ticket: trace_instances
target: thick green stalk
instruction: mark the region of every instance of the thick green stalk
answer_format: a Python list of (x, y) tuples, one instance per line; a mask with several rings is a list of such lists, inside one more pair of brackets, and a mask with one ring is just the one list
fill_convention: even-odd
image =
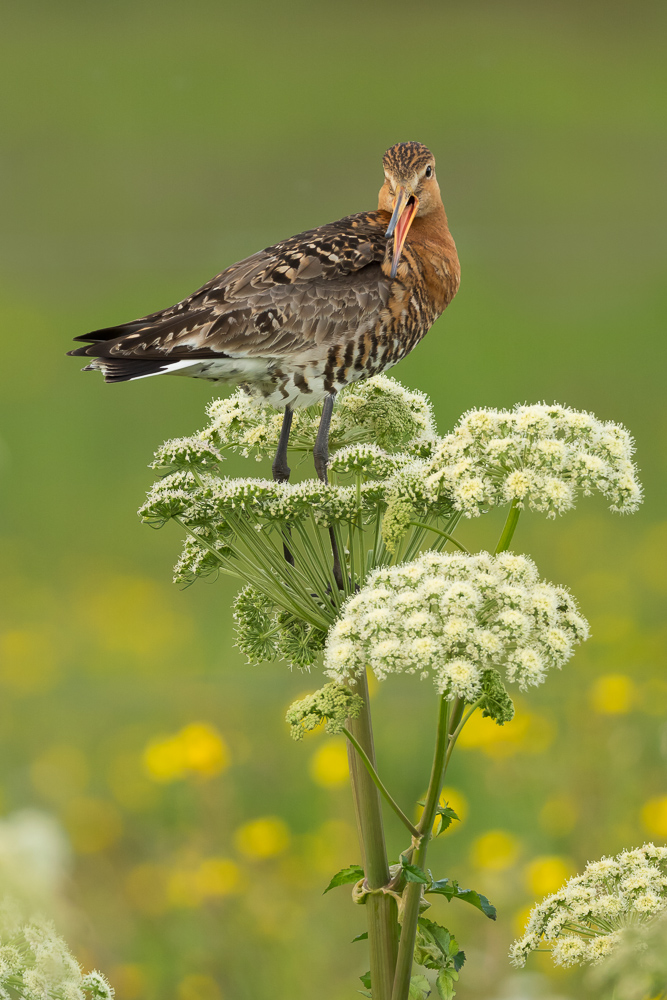
[[(365, 879), (369, 889), (380, 889), (388, 884), (390, 877), (384, 835), (380, 796), (378, 790), (354, 746), (348, 744), (348, 755), (353, 796)], [(373, 1000), (391, 1000), (399, 932), (396, 900), (391, 895), (379, 893), (368, 895), (366, 905)], [(375, 769), (375, 760), (367, 679), (365, 673), (349, 685), (363, 700), (363, 708), (357, 719), (347, 719), (347, 727)]]
[[(440, 701), (436, 741), (430, 780), (423, 813), (418, 826), (421, 837), (411, 858), (411, 863), (424, 868), (443, 781), (449, 736), (449, 714), (450, 704), (443, 695)], [(420, 883), (409, 882), (403, 892), (404, 908), (400, 944), (391, 1000), (407, 1000), (409, 991), (421, 898), (422, 887)]]
[(496, 554), (506, 551), (510, 546), (514, 532), (516, 528), (521, 511), (518, 499), (513, 499), (501, 536), (495, 551)]

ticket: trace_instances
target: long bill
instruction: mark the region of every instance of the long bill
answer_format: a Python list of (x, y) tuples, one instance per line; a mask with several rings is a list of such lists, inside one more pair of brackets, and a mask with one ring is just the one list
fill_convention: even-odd
[(394, 236), (393, 257), (390, 278), (395, 279), (402, 250), (410, 227), (417, 213), (419, 201), (405, 186), (399, 185), (396, 190), (393, 213), (385, 235), (388, 238)]

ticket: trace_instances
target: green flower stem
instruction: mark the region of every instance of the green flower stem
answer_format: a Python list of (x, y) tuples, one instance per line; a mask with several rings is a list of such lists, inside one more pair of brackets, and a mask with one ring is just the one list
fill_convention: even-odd
[[(449, 720), (450, 704), (443, 695), (440, 701), (435, 748), (430, 780), (423, 813), (418, 826), (420, 840), (413, 853), (411, 863), (424, 868), (429, 844), (443, 782), (449, 738)], [(407, 1000), (409, 992), (422, 891), (422, 884), (411, 882), (406, 885), (403, 894), (404, 908), (400, 943), (391, 1000)]]
[(506, 551), (510, 546), (514, 532), (516, 528), (521, 511), (520, 501), (515, 498), (512, 502), (501, 536), (495, 551), (496, 554)]
[(446, 772), (450, 758), (459, 735), (466, 723), (477, 709), (483, 699), (481, 698), (474, 704), (473, 704), (468, 712), (461, 716), (460, 720), (450, 733), (448, 746), (446, 754), (444, 771)]
[[(348, 753), (352, 789), (365, 879), (369, 889), (380, 889), (389, 883), (390, 877), (384, 835), (380, 795), (356, 747), (350, 743)], [(388, 894), (370, 894), (366, 901), (373, 1000), (391, 1000), (398, 945), (399, 930), (397, 905), (394, 897)], [(363, 709), (358, 717), (347, 721), (348, 731), (363, 750), (375, 770), (375, 761), (367, 679), (365, 673), (349, 685), (363, 699)]]
[(470, 554), (468, 549), (449, 533), (430, 525), (424, 524), (420, 522), (410, 522), (410, 526), (423, 529), (436, 533), (452, 543), (460, 550), (468, 554)]
[(346, 727), (343, 727), (342, 731), (355, 748), (371, 777), (374, 783), (391, 808), (413, 836), (419, 838), (420, 834), (417, 828), (413, 825), (389, 792), (377, 773), (367, 754), (365, 752), (358, 741)]

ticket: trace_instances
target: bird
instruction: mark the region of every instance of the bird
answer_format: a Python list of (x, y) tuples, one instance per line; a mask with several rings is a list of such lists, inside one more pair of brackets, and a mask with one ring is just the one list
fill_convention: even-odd
[(377, 210), (354, 214), (276, 243), (229, 267), (177, 304), (130, 322), (97, 330), (73, 339), (84, 344), (68, 354), (93, 358), (83, 371), (100, 370), (109, 384), (164, 374), (171, 374), (239, 385), (254, 398), (284, 411), (282, 429), (272, 471), (275, 481), (288, 481), (290, 474), (287, 457), (293, 408), (324, 403), (313, 453), (317, 476), (326, 483), (329, 427), (336, 394), (345, 385), (386, 371), (412, 351), (451, 301), (459, 288), (460, 266), (437, 181), (434, 156), (422, 142), (400, 142), (388, 149), (383, 156), (384, 179), (379, 193)]

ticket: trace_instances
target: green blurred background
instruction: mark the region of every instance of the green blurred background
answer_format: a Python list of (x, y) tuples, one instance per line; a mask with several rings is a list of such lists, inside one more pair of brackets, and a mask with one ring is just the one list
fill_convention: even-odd
[[(667, 683), (663, 607), (667, 587), (664, 184), (665, 5), (657, 2), (348, 2), (113, 2), (5, 3), (0, 44), (0, 170), (2, 178), (1, 391), (0, 807), (6, 832), (20, 809), (35, 808), (59, 818), (71, 846), (71, 861), (57, 893), (59, 919), (82, 962), (106, 970), (123, 1000), (231, 1000), (353, 997), (367, 965), (363, 944), (348, 944), (365, 923), (344, 890), (321, 897), (331, 871), (358, 859), (340, 745), (320, 735), (293, 745), (282, 717), (292, 698), (319, 685), (319, 678), (248, 667), (233, 646), (230, 583), (199, 584), (181, 593), (169, 580), (180, 543), (175, 531), (150, 532), (134, 514), (152, 478), (146, 464), (163, 439), (197, 430), (212, 389), (195, 380), (159, 378), (111, 387), (64, 355), (72, 336), (170, 305), (236, 260), (290, 234), (375, 205), (385, 147), (414, 138), (431, 146), (462, 265), (462, 290), (422, 345), (392, 374), (431, 395), (443, 433), (470, 406), (557, 400), (625, 423), (637, 437), (647, 503), (633, 518), (618, 518), (593, 498), (557, 522), (525, 516), (514, 542), (535, 557), (545, 577), (571, 586), (593, 624), (594, 637), (561, 674), (521, 701), (517, 720), (498, 737), (484, 727), (472, 730), (447, 780), (464, 822), (433, 849), (434, 870), (472, 884), (500, 906), (497, 925), (442, 901), (431, 912), (456, 932), (469, 957), (458, 996), (582, 998), (589, 992), (577, 974), (552, 973), (541, 955), (524, 974), (511, 973), (505, 955), (527, 905), (593, 857), (667, 835)], [(429, 684), (387, 683), (374, 695), (380, 765), (403, 804), (419, 798), (427, 779), (435, 705)], [(490, 545), (498, 525), (492, 519), (463, 528), (468, 545)], [(401, 831), (387, 818), (392, 852), (405, 846)], [(258, 473), (239, 459), (229, 471)]]

